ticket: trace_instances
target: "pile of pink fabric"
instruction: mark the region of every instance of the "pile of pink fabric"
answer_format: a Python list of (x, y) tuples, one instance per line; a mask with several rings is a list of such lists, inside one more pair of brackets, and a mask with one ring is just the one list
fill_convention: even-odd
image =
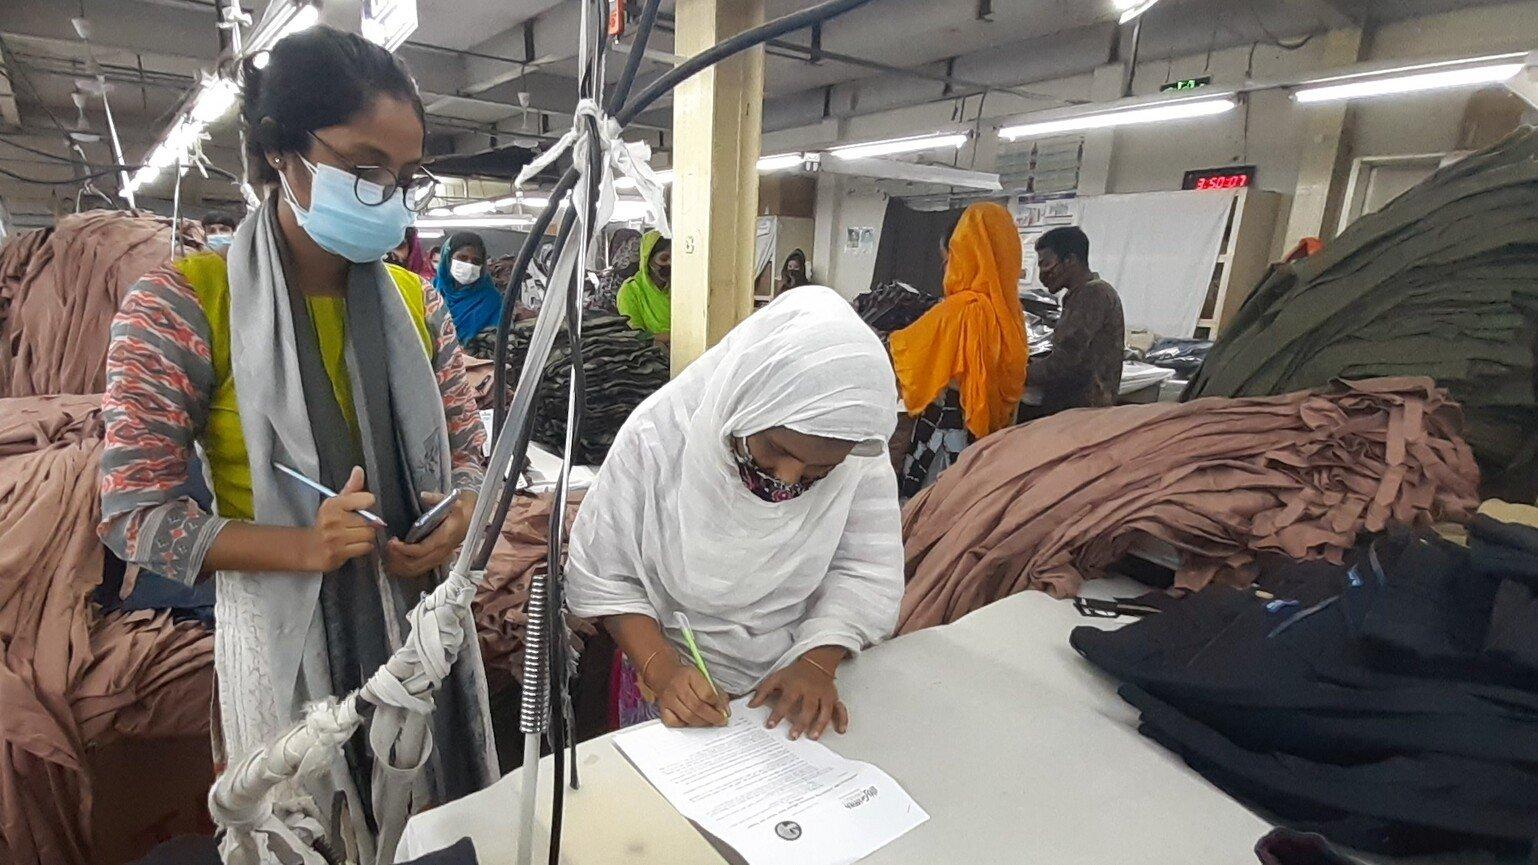
[[(110, 324), (124, 294), (140, 276), (171, 261), (171, 220), (150, 215), (116, 211), (91, 211), (59, 218), (55, 226), (21, 234), (0, 245), (0, 397), (101, 393), (105, 388), (105, 358), (110, 338)], [(202, 242), (201, 229), (186, 222), (183, 239), (194, 244)]]
[[(493, 687), (522, 681), (524, 648), (527, 628), (527, 604), (533, 575), (545, 567), (548, 553), (549, 521), (554, 498), (548, 494), (537, 496), (521, 495), (514, 499), (487, 567), (485, 582), (479, 587), (474, 604), (474, 615), (481, 641), (483, 660)], [(568, 529), (575, 518), (582, 495), (574, 492), (568, 504), (566, 522)], [(581, 636), (594, 634), (591, 623), (569, 617), (580, 643)]]
[(101, 617), (89, 597), (102, 579), (104, 551), (95, 533), (99, 517), (98, 464), (103, 442), (98, 395), (0, 399), (0, 708), (0, 860), (18, 863), (91, 863), (91, 780), (86, 768), (87, 751), (123, 737), (162, 738), (208, 734), (212, 675), (212, 634), (199, 626), (172, 622), (168, 613), (141, 612)]
[(1388, 378), (1346, 383), (1274, 397), (1203, 400), (1070, 411), (997, 433), (975, 444), (933, 485), (911, 501), (904, 512), (907, 589), (902, 603), (899, 634), (952, 621), (992, 601), (1032, 588), (1060, 597), (1076, 596), (1084, 580), (1099, 577), (1141, 537), (1166, 542), (1182, 554), (1176, 585), (1195, 589), (1214, 581), (1246, 586), (1253, 578), (1255, 557), (1266, 552), (1338, 562), (1362, 532), (1378, 532), (1391, 522), (1415, 524), (1466, 519), (1478, 505), (1478, 468), (1460, 433), (1461, 409), (1428, 378)]

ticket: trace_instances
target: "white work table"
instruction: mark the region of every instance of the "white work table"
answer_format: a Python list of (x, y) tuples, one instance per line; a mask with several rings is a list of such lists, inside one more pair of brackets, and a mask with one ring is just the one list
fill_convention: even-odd
[[(1030, 591), (999, 601), (952, 624), (893, 639), (840, 668), (841, 693), (851, 712), (850, 732), (822, 740), (840, 754), (879, 765), (932, 816), (928, 822), (862, 861), (871, 865), (906, 863), (995, 863), (1187, 865), (1254, 862), (1253, 846), (1271, 825), (1196, 775), (1175, 756), (1137, 733), (1135, 711), (1116, 696), (1114, 683), (1075, 654), (1067, 636), (1078, 625), (1116, 627), (1128, 621), (1084, 618), (1068, 603)], [(646, 782), (604, 736), (578, 746), (582, 790), (567, 792), (562, 858), (572, 865), (719, 865), (726, 860)], [(447, 846), (465, 835), (473, 838), (481, 865), (513, 863), (520, 769), (486, 790), (418, 816), (408, 824), (398, 853), (405, 859)], [(551, 759), (542, 759), (536, 861), (546, 861)], [(1130, 584), (1102, 580), (1094, 594), (1138, 593)]]

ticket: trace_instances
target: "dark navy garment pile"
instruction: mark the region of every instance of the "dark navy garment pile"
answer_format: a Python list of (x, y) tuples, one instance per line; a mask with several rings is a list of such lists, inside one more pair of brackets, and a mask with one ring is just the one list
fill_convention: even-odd
[(1226, 586), (1211, 586), (1145, 619), (1115, 631), (1076, 628), (1070, 642), (1084, 657), (1123, 682), (1119, 694), (1141, 712), (1141, 732), (1170, 749), (1217, 786), (1295, 828), (1318, 832), (1338, 843), (1373, 852), (1401, 855), (1481, 848), (1516, 856), (1531, 851), (1538, 829), (1538, 529), (1480, 516), (1471, 524), (1469, 549), (1433, 536), (1400, 531), (1381, 538), (1346, 572), (1343, 592), (1315, 605)]

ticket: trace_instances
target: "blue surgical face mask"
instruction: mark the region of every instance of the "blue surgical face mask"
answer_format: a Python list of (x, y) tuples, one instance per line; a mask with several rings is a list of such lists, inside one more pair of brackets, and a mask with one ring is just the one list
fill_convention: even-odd
[(222, 253), (226, 252), (231, 246), (233, 239), (233, 235), (229, 234), (215, 234), (206, 236), (206, 245), (212, 251)]
[(378, 261), (400, 244), (406, 229), (414, 220), (414, 215), (404, 206), (402, 190), (396, 189), (390, 198), (377, 206), (363, 204), (358, 193), (375, 198), (382, 197), (383, 189), (344, 170), (325, 164), (316, 165), (299, 157), (312, 174), (310, 209), (300, 207), (285, 177), (279, 174), (285, 199), (293, 210), (298, 223), (321, 248), (355, 263)]

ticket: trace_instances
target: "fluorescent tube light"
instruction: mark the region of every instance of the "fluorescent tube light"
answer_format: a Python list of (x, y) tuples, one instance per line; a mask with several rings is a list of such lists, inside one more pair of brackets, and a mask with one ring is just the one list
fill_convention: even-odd
[(909, 153), (942, 148), (958, 148), (967, 141), (966, 133), (942, 133), (930, 135), (886, 140), (836, 147), (829, 151), (830, 155), (842, 159), (855, 159)]
[(213, 78), (203, 84), (193, 103), (191, 114), (193, 119), (204, 124), (211, 124), (223, 118), (234, 106), (238, 98), (238, 87), (234, 81), (226, 78)]
[(445, 233), (442, 229), (424, 229), (417, 232), (418, 239), (435, 239), (443, 237)]
[(284, 37), (310, 28), (319, 22), (319, 7), (310, 4), (296, 5), (286, 0), (277, 0), (281, 5), (274, 10), (271, 6), (246, 46), (246, 53), (252, 56), (253, 64), (260, 69), (265, 67), (269, 61), (268, 52)]
[(800, 167), (806, 156), (800, 152), (792, 153), (777, 154), (759, 157), (755, 166), (759, 172), (773, 172)]
[(513, 228), (526, 227), (533, 224), (535, 218), (527, 216), (486, 215), (482, 216), (434, 218), (430, 217), (417, 220), (415, 224), (419, 230), (462, 228)]
[(480, 200), (457, 205), (451, 208), (451, 212), (455, 215), (464, 216), (489, 213), (495, 210), (497, 206), (497, 202), (490, 200)]
[(1157, 4), (1158, 0), (1116, 0), (1116, 7), (1123, 11), (1118, 20), (1118, 24), (1127, 24), (1140, 16)]
[(1428, 91), (1503, 82), (1520, 72), (1525, 64), (1520, 62), (1470, 66), (1456, 69), (1395, 74), (1391, 71), (1385, 74), (1366, 74), (1359, 80), (1344, 80), (1336, 83), (1305, 87), (1294, 92), (1293, 97), (1298, 103), (1312, 103)]
[(1002, 128), (998, 134), (1002, 137), (1011, 140), (1030, 137), (1037, 137), (1071, 132), (1168, 121), (1215, 115), (1233, 110), (1238, 104), (1232, 95), (1215, 98), (1195, 98), (1160, 104), (1089, 113), (1077, 116), (1017, 125)]
[(362, 14), (361, 31), (364, 38), (381, 46), (390, 52), (395, 51), (418, 27), (417, 0), (364, 0)]

